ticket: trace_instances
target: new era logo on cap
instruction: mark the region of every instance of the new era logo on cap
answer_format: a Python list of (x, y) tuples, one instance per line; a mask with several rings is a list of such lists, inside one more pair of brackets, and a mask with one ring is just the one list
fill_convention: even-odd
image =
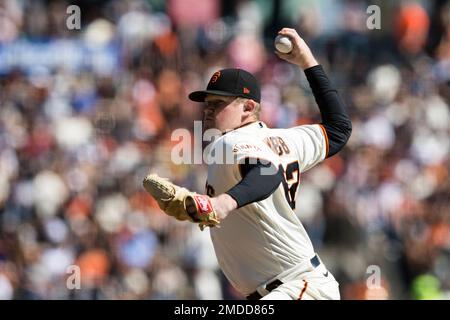
[(255, 77), (250, 73), (242, 69), (233, 68), (217, 70), (212, 76), (209, 82), (206, 90), (199, 91), (195, 91), (189, 94), (190, 99), (197, 102), (204, 102), (207, 94), (213, 94), (217, 95), (241, 97), (248, 98), (260, 103), (260, 87)]

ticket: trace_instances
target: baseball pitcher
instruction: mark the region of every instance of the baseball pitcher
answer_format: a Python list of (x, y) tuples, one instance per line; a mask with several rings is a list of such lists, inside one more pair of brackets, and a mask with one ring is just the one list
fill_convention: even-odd
[(301, 174), (342, 149), (350, 137), (352, 127), (342, 100), (331, 84), (321, 65), (317, 62), (307, 45), (294, 29), (284, 28), (278, 33), (291, 39), (294, 48), (288, 54), (276, 52), (279, 57), (302, 68), (310, 85), (319, 108), (322, 120), (321, 124), (303, 125), (286, 129), (270, 129), (259, 119), (260, 105), (260, 88), (252, 74), (240, 69), (225, 69), (215, 72), (205, 90), (192, 92), (189, 96), (191, 100), (204, 103), (203, 123), (205, 128), (217, 128), (222, 134), (206, 147), (209, 155), (222, 153), (230, 156), (231, 161), (216, 161), (208, 165), (208, 170), (205, 194), (198, 194), (190, 191), (154, 174), (149, 174), (144, 180), (144, 187), (157, 201), (163, 211), (177, 219), (199, 224), (200, 228), (210, 227), (210, 234), (221, 269), (232, 285), (248, 299), (340, 299), (338, 283), (315, 252), (308, 235), (294, 211), (297, 192), (301, 183)]

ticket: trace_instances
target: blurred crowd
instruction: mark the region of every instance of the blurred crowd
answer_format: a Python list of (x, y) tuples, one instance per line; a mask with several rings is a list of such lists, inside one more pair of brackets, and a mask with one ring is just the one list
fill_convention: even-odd
[[(294, 27), (311, 47), (345, 101), (353, 123), (353, 134), (343, 151), (303, 175), (296, 212), (311, 236), (317, 252), (340, 283), (342, 299), (450, 299), (450, 1), (383, 1), (209, 0), (104, 0), (86, 1), (0, 0), (0, 299), (242, 299), (221, 274), (207, 231), (166, 217), (142, 187), (142, 179), (151, 170), (197, 192), (204, 192), (206, 165), (176, 165), (171, 162), (172, 132), (179, 127), (193, 130), (194, 121), (201, 119), (201, 106), (186, 99), (189, 92), (204, 87), (214, 71), (223, 67), (239, 67), (256, 74), (262, 86), (262, 119), (270, 127), (287, 127), (320, 121), (319, 112), (303, 72), (273, 55), (273, 37), (281, 27)], [(368, 29), (366, 8), (373, 3), (381, 8), (380, 29)], [(69, 29), (66, 23), (70, 3), (81, 7), (81, 29)]]

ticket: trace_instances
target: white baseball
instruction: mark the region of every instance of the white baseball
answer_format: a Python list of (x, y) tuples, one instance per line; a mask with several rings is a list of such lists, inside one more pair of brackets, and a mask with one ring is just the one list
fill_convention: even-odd
[(290, 39), (286, 36), (281, 35), (277, 35), (274, 42), (275, 46), (275, 47), (279, 52), (284, 53), (289, 53), (292, 51), (293, 45)]

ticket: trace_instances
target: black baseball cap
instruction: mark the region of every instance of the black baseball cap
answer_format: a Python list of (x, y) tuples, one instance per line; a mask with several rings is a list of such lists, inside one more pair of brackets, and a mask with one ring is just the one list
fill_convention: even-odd
[(250, 73), (242, 69), (234, 68), (229, 68), (217, 71), (214, 73), (209, 82), (206, 90), (191, 92), (188, 97), (193, 101), (200, 102), (204, 102), (207, 94), (212, 94), (226, 96), (234, 96), (252, 99), (259, 103), (261, 98), (260, 87), (255, 77)]

